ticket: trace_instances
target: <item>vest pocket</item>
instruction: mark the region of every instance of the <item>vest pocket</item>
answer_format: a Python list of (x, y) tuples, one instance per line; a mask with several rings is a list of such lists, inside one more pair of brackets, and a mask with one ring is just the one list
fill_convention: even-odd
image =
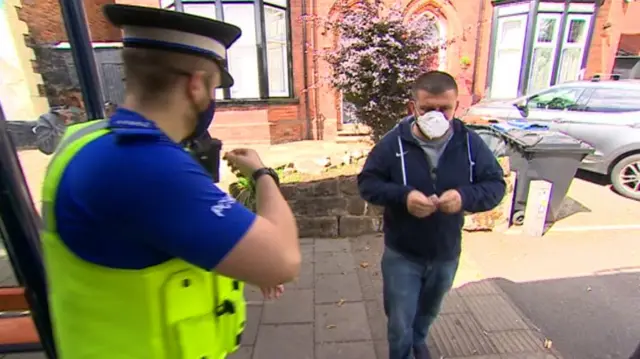
[(221, 332), (216, 328), (214, 314), (184, 319), (176, 324), (176, 331), (178, 342), (180, 357), (182, 359), (222, 359), (226, 357), (226, 351), (221, 348), (221, 342), (215, 338), (219, 335), (215, 335)]
[(167, 329), (174, 339), (170, 339), (166, 344), (170, 346), (173, 340), (176, 347), (169, 351), (174, 352), (176, 358), (185, 359), (223, 359), (226, 354), (225, 341), (221, 339), (224, 333), (223, 329), (219, 324), (214, 309), (214, 297), (212, 293), (212, 273), (193, 269), (188, 269), (174, 273), (168, 277), (164, 285), (164, 306)]
[(238, 349), (240, 344), (246, 321), (246, 303), (244, 299), (244, 284), (238, 281), (218, 275), (216, 275), (217, 300), (216, 313), (222, 336), (224, 342), (223, 347), (230, 353)]

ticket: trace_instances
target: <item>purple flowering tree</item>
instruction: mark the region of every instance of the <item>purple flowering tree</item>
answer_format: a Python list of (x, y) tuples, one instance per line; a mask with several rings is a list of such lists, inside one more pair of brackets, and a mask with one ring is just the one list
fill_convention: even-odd
[(425, 69), (426, 59), (442, 46), (435, 31), (434, 20), (425, 16), (418, 16), (408, 19), (404, 17), (400, 6), (386, 7), (377, 1), (369, 2), (365, 0), (356, 6), (341, 9), (340, 19), (326, 25), (338, 35), (339, 39), (335, 48), (326, 50), (322, 56), (330, 65), (333, 73), (329, 78), (331, 85), (341, 93), (345, 100), (354, 105), (355, 111), (359, 122), (371, 128), (372, 140), (377, 140), (392, 128), (398, 120), (407, 114), (407, 105), (410, 99), (410, 88), (413, 81)]

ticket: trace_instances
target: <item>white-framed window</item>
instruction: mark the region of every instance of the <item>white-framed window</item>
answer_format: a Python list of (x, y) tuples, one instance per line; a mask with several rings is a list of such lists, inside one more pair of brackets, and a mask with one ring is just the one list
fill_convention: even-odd
[(556, 83), (560, 83), (577, 80), (580, 74), (583, 58), (585, 54), (585, 48), (592, 16), (590, 15), (572, 14), (567, 17), (566, 27), (561, 51), (560, 62), (558, 66), (558, 74), (556, 79)]
[(549, 87), (551, 83), (557, 44), (560, 31), (561, 14), (540, 14), (537, 19), (536, 30), (532, 52), (531, 65), (527, 93), (533, 93)]
[(259, 78), (258, 55), (257, 47), (255, 15), (253, 3), (247, 3), (233, 4), (223, 4), (224, 21), (228, 23), (236, 25), (242, 29), (242, 35), (236, 42), (227, 52), (228, 68), (235, 81), (234, 85), (230, 90), (232, 99), (260, 98)]
[(510, 98), (517, 97), (523, 52), (523, 46), (525, 38), (527, 19), (527, 15), (514, 15), (503, 17), (498, 19), (497, 33), (495, 46), (491, 86), (490, 92), (492, 98)]
[(288, 97), (290, 92), (289, 86), (288, 61), (287, 21), (286, 10), (268, 5), (265, 5), (265, 28), (267, 51), (268, 74), (269, 82), (269, 93), (271, 97)]
[[(289, 97), (293, 94), (290, 85), (291, 72), (289, 66), (289, 20), (287, 10), (288, 0), (265, 0), (263, 10), (265, 27), (259, 30), (260, 23), (256, 19), (255, 2), (250, 0), (222, 0), (222, 9), (216, 9), (215, 1), (198, 1), (182, 0), (184, 12), (217, 20), (221, 11), (223, 21), (239, 27), (242, 31), (242, 35), (231, 47), (227, 52), (227, 67), (234, 79), (234, 85), (229, 89), (230, 97), (226, 99), (261, 99), (260, 86), (260, 79), (266, 76), (269, 90), (269, 97)], [(262, 50), (266, 51), (267, 65), (265, 74), (260, 67), (259, 57)], [(258, 33), (264, 33), (266, 40), (265, 49), (259, 48)], [(163, 8), (174, 9), (174, 1), (168, 0), (162, 0), (161, 4)], [(224, 90), (218, 89), (216, 93), (216, 99), (225, 99)]]
[[(183, 8), (185, 13), (206, 17), (212, 19), (217, 20), (215, 3), (183, 3)], [(224, 93), (222, 89), (215, 89), (215, 97), (220, 100), (224, 99)], [(169, 1), (169, 6), (173, 6), (173, 1)]]

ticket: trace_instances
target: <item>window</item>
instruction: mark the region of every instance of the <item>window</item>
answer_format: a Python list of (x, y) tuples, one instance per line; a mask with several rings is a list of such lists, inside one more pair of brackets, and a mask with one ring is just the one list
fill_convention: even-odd
[[(217, 19), (216, 12), (215, 3), (184, 3), (183, 8), (184, 12), (189, 14), (196, 15), (213, 19)], [(216, 89), (215, 93), (216, 99), (224, 99), (224, 91), (221, 89)]]
[(228, 51), (227, 57), (229, 71), (234, 78), (235, 83), (231, 90), (231, 98), (260, 98), (259, 77), (259, 71), (257, 45), (254, 8), (254, 4), (223, 4), (224, 21), (233, 24), (242, 29), (242, 35)]
[(560, 83), (577, 80), (581, 69), (589, 26), (591, 19), (591, 15), (570, 15), (567, 22), (565, 36), (563, 40), (558, 75), (556, 83)]
[(587, 107), (587, 111), (592, 112), (619, 112), (640, 111), (640, 91), (636, 90), (622, 89), (603, 88), (601, 89), (596, 89), (589, 100)]
[(563, 110), (570, 110), (578, 108), (578, 101), (581, 95), (584, 90), (581, 88), (556, 88), (531, 96), (527, 103), (527, 107), (531, 109)]
[(267, 5), (265, 8), (265, 21), (267, 49), (267, 55), (269, 82), (269, 93), (271, 97), (285, 97), (289, 96), (288, 70), (288, 59), (287, 54), (288, 50), (287, 41), (287, 23), (286, 12), (281, 9)]
[(528, 93), (536, 92), (549, 87), (552, 77), (553, 66), (559, 29), (560, 15), (539, 15), (532, 57), (532, 69), (529, 76)]
[[(227, 67), (234, 79), (234, 86), (227, 90), (216, 90), (216, 99), (262, 99), (270, 97), (292, 97), (292, 91), (290, 84), (291, 70), (289, 64), (290, 59), (289, 46), (289, 15), (287, 9), (287, 0), (264, 0), (265, 4), (258, 9), (255, 8), (257, 1), (245, 0), (222, 0), (222, 9), (217, 9), (214, 1), (194, 1), (182, 0), (183, 10), (187, 13), (224, 21), (242, 28), (242, 35), (227, 52)], [(174, 8), (174, 1), (162, 1), (162, 7), (167, 8)], [(264, 28), (260, 28), (261, 21), (256, 21), (257, 17), (264, 17)], [(266, 84), (266, 91), (261, 91), (261, 83)]]
[(491, 98), (511, 98), (516, 96), (518, 91), (520, 73), (527, 18), (525, 14), (500, 18), (498, 21), (498, 27), (495, 52), (494, 53), (494, 62), (491, 85)]

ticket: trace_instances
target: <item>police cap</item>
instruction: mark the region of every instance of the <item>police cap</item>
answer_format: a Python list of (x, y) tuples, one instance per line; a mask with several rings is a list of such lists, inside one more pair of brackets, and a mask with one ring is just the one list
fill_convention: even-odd
[(207, 58), (218, 63), (222, 72), (220, 88), (231, 87), (235, 81), (225, 68), (226, 50), (241, 36), (241, 29), (233, 25), (203, 17), (170, 10), (128, 5), (110, 4), (103, 7), (105, 17), (114, 25), (123, 29), (123, 46), (131, 48), (143, 48), (170, 51), (199, 56)]

